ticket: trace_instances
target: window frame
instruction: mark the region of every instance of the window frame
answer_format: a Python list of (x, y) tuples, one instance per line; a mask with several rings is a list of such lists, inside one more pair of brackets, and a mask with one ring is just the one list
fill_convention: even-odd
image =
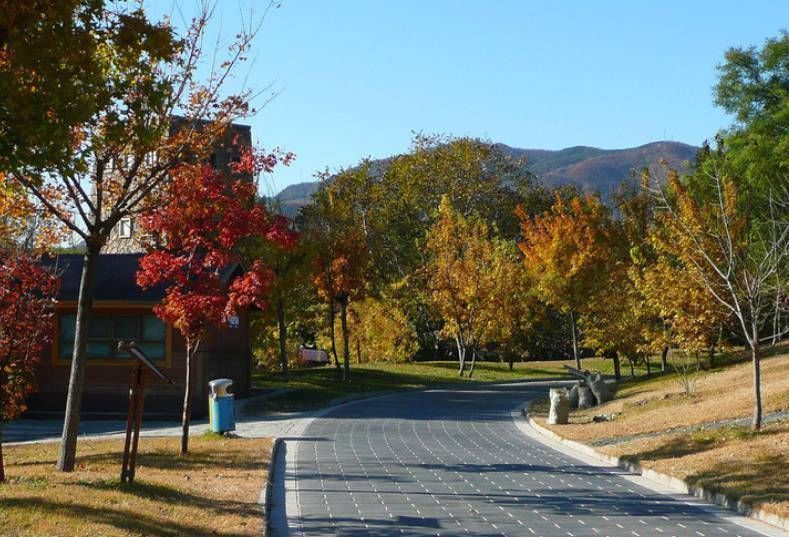
[[(111, 338), (88, 338), (97, 341), (118, 341), (113, 337), (115, 320), (118, 317), (134, 317), (138, 319), (137, 326), (137, 332), (141, 338), (144, 325), (143, 318), (149, 315), (154, 316), (151, 307), (132, 305), (102, 304), (94, 304), (93, 313), (97, 316), (102, 317), (106, 316), (111, 318)], [(61, 355), (61, 325), (63, 316), (76, 314), (76, 303), (70, 303), (66, 305), (58, 305), (55, 318), (54, 335), (52, 342), (52, 361), (54, 365), (71, 365), (71, 357), (65, 357)], [(168, 323), (164, 323), (164, 356), (160, 358), (151, 358), (152, 362), (160, 366), (170, 368), (172, 363), (172, 326)], [(127, 367), (135, 361), (129, 358), (116, 356), (113, 347), (113, 355), (109, 357), (88, 357), (86, 364), (93, 365), (122, 366)], [(153, 342), (158, 343), (158, 341), (144, 341), (140, 338), (140, 342)]]
[[(133, 235), (133, 228), (132, 217), (126, 216), (119, 219), (118, 224), (118, 239), (131, 239)], [(124, 230), (125, 225), (127, 227), (127, 231), (125, 233)]]

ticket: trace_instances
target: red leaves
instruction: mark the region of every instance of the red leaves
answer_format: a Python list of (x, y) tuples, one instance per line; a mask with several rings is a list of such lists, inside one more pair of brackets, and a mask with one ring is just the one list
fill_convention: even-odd
[(293, 158), (268, 155), (260, 156), (251, 151), (244, 151), (239, 162), (231, 164), (232, 173), (225, 173), (204, 165), (184, 164), (173, 172), (172, 181), (160, 207), (143, 219), (142, 225), (152, 238), (157, 247), (141, 259), (136, 281), (143, 289), (159, 285), (167, 286), (166, 297), (154, 311), (159, 317), (174, 325), (188, 338), (197, 339), (211, 326), (222, 324), (238, 310), (254, 305), (262, 308), (273, 274), (258, 261), (246, 273), (230, 282), (223, 280), (223, 274), (241, 259), (237, 248), (242, 240), (258, 237), (286, 250), (295, 244), (296, 236), (281, 217), (271, 217), (255, 200), (256, 189), (253, 181), (237, 178), (237, 174), (254, 174), (260, 171), (271, 171), (276, 164)]
[(277, 148), (269, 153), (261, 153), (253, 151), (243, 151), (239, 160), (230, 164), (231, 171), (237, 174), (242, 174), (257, 175), (261, 173), (272, 173), (278, 164), (288, 166), (295, 159), (295, 155), (290, 152), (283, 152)]
[(41, 354), (49, 343), (53, 332), (54, 301), (60, 281), (53, 273), (37, 264), (35, 259), (25, 254), (2, 249), (0, 253), (0, 421), (12, 420), (25, 410), (24, 397), (35, 389), (35, 368)]
[(271, 283), (274, 278), (274, 273), (259, 260), (256, 260), (252, 266), (244, 274), (233, 281), (230, 286), (229, 300), (225, 312), (228, 316), (234, 314), (236, 308), (244, 308), (254, 305), (259, 308), (263, 309), (266, 305), (265, 298), (270, 288)]

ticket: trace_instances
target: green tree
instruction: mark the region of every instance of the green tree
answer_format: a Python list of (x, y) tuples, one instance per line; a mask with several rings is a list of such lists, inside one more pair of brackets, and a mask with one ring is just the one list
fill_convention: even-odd
[(766, 200), (765, 194), (769, 188), (786, 188), (789, 184), (789, 33), (783, 30), (778, 37), (767, 39), (761, 48), (730, 48), (725, 55), (725, 62), (718, 66), (719, 79), (714, 89), (714, 103), (735, 117), (735, 123), (723, 133), (728, 158), (726, 164), (739, 179), (739, 188), (743, 195), (753, 195), (750, 189), (759, 189), (762, 193), (759, 199)]

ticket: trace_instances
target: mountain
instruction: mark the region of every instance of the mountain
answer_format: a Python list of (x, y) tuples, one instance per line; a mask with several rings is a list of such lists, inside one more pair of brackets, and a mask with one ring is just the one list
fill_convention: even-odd
[[(632, 148), (607, 150), (588, 146), (578, 146), (557, 150), (525, 149), (511, 147), (504, 144), (497, 144), (498, 148), (514, 157), (525, 159), (527, 168), (538, 176), (545, 185), (552, 187), (568, 184), (575, 184), (588, 193), (599, 192), (605, 200), (609, 200), (622, 181), (631, 179), (631, 170), (639, 170), (646, 166), (654, 166), (664, 159), (670, 166), (680, 170), (686, 170), (686, 165), (693, 161), (699, 148), (678, 142), (668, 141), (659, 141)], [(288, 186), (276, 196), (286, 214), (295, 214), (300, 207), (308, 203), (311, 195), (318, 187), (318, 182), (307, 182)]]
[(318, 188), (320, 183), (317, 181), (312, 182), (303, 182), (287, 186), (275, 196), (275, 198), (284, 214), (291, 216), (295, 215), (301, 207), (307, 205), (310, 201), (312, 195)]

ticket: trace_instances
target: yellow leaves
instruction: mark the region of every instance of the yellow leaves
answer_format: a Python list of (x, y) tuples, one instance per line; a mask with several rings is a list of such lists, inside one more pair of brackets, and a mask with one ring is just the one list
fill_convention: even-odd
[[(65, 228), (59, 221), (31, 199), (16, 182), (12, 181), (4, 174), (0, 172), (0, 246), (7, 247), (22, 247), (39, 251), (44, 251), (64, 240), (67, 235)], [(48, 195), (54, 205), (58, 206), (57, 197)]]
[(598, 283), (607, 263), (611, 261), (613, 248), (608, 211), (597, 198), (588, 196), (584, 198), (574, 198), (568, 203), (558, 197), (551, 209), (543, 215), (530, 219), (522, 209), (517, 214), (521, 222), (521, 233), (523, 240), (517, 245), (523, 254), (526, 269), (535, 281), (542, 300), (563, 311), (577, 310)]
[(507, 289), (507, 284), (513, 280), (513, 268), (517, 269), (515, 262), (501, 243), (491, 238), (488, 226), (480, 219), (473, 217), (467, 219), (453, 209), (448, 199), (444, 196), (439, 207), (439, 218), (428, 234), (426, 249), (430, 259), (425, 268), (429, 289), (429, 295), (432, 305), (446, 322), (444, 332), (446, 336), (460, 335), (469, 344), (478, 344), (501, 335), (506, 323), (498, 323), (498, 319), (507, 316), (508, 301), (514, 294)]
[(351, 346), (351, 352), (358, 351), (360, 361), (390, 361), (403, 362), (408, 360), (417, 350), (416, 335), (403, 311), (394, 301), (381, 299), (368, 298), (351, 304), (349, 317)]

